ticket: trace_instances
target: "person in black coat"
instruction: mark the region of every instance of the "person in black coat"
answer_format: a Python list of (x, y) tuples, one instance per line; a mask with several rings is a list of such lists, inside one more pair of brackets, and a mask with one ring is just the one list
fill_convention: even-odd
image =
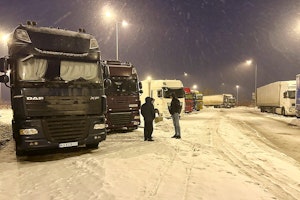
[(180, 102), (174, 93), (172, 93), (172, 99), (171, 103), (169, 107), (169, 111), (172, 117), (174, 127), (175, 131), (175, 133), (173, 137), (172, 138), (180, 139), (181, 138), (181, 134), (179, 120), (180, 115), (182, 107), (180, 104)]
[(155, 118), (155, 111), (153, 103), (154, 99), (150, 97), (146, 97), (145, 99), (145, 103), (142, 105), (141, 109), (141, 113), (144, 118), (144, 140), (147, 141), (153, 141), (152, 137), (153, 129), (153, 121)]

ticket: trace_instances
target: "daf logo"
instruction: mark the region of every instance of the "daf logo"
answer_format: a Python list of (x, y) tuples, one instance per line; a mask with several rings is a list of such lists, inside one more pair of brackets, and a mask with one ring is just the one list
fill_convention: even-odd
[(44, 97), (32, 97), (28, 96), (30, 97), (26, 97), (26, 100), (31, 101), (39, 101), (44, 100)]
[(91, 95), (90, 100), (97, 100), (101, 98), (98, 96), (92, 96)]

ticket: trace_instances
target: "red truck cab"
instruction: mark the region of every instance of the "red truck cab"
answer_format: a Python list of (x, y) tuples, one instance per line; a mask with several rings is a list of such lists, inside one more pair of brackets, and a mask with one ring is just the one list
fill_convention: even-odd
[(185, 112), (188, 113), (192, 112), (193, 110), (193, 103), (194, 105), (193, 94), (191, 93), (191, 89), (187, 87), (184, 88), (185, 96)]

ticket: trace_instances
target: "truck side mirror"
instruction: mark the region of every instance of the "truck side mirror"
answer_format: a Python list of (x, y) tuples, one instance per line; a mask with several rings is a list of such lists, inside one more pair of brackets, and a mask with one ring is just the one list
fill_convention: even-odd
[(106, 89), (112, 85), (112, 81), (109, 79), (105, 79), (104, 81), (104, 85), (105, 89)]
[(103, 73), (103, 78), (106, 79), (110, 78), (110, 72), (109, 67), (105, 64), (102, 65)]
[(142, 82), (139, 82), (138, 84), (140, 89), (142, 89)]
[(0, 59), (0, 72), (5, 72), (7, 67), (7, 58), (3, 57), (1, 58)]
[(9, 77), (6, 75), (1, 75), (0, 78), (0, 82), (5, 83), (5, 84), (9, 82)]

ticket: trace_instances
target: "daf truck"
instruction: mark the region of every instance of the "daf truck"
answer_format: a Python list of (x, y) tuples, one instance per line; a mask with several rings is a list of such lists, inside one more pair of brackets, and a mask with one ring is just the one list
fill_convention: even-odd
[(13, 136), (15, 141), (16, 155), (22, 155), (30, 151), (55, 148), (64, 148), (84, 146), (91, 148), (97, 148), (99, 143), (106, 139), (105, 119), (106, 105), (106, 97), (104, 91), (105, 80), (102, 76), (108, 77), (109, 73), (108, 69), (100, 63), (100, 53), (98, 43), (94, 36), (87, 34), (83, 29), (79, 32), (47, 27), (38, 27), (35, 22), (29, 22), (25, 25), (19, 25), (13, 32), (8, 43), (8, 56), (1, 58), (0, 67), (0, 71), (5, 74), (0, 77), (1, 82), (10, 87), (11, 99), (11, 104), (13, 112), (12, 126)]
[(103, 61), (108, 66), (110, 73), (111, 86), (110, 86), (104, 91), (107, 97), (107, 101), (108, 111), (106, 115), (107, 119), (107, 127), (108, 131), (128, 130), (132, 130), (137, 129), (140, 124), (140, 92), (141, 84), (139, 81), (137, 71), (135, 67), (131, 63), (127, 62), (113, 61)]
[(181, 111), (181, 116), (183, 115), (185, 108), (184, 88), (181, 80), (146, 80), (142, 81), (143, 88), (143, 92), (141, 96), (141, 104), (145, 103), (145, 98), (149, 96), (150, 97), (154, 98), (154, 107), (159, 116), (167, 118), (171, 117), (168, 108), (170, 106), (172, 98), (171, 95), (172, 93), (176, 93), (175, 94), (179, 100), (182, 108)]
[(296, 80), (291, 80), (287, 81), (279, 81), (268, 84), (261, 87), (257, 88), (257, 105), (259, 109), (260, 107), (261, 112), (267, 112), (274, 113), (286, 116), (287, 115), (291, 116), (295, 116), (295, 102), (296, 84)]

